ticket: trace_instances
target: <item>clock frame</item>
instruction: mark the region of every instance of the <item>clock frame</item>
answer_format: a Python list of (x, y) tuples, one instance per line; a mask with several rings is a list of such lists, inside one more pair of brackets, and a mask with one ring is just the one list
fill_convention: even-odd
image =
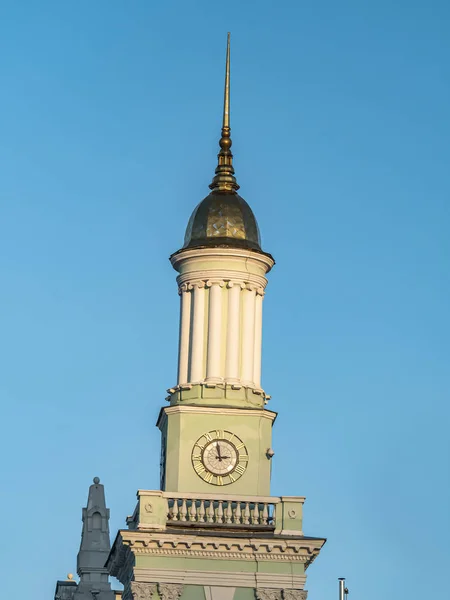
[[(195, 442), (192, 452), (192, 464), (197, 475), (207, 483), (214, 485), (220, 486), (232, 484), (243, 476), (247, 469), (249, 458), (247, 449), (243, 441), (235, 434), (226, 430), (217, 429), (205, 433)], [(214, 460), (214, 455), (217, 450), (218, 455)]]

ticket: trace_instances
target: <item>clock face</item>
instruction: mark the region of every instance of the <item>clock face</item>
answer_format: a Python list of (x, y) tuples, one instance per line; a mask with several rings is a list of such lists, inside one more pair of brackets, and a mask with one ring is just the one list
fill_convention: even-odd
[(205, 481), (214, 485), (227, 485), (233, 483), (245, 473), (249, 459), (247, 449), (241, 439), (231, 432), (222, 430), (215, 430), (204, 434), (199, 439), (195, 444), (192, 453), (192, 461), (194, 469), (198, 475)]

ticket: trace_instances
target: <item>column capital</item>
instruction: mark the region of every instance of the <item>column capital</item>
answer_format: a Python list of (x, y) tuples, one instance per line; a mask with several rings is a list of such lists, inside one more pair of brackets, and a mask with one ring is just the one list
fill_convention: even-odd
[(190, 282), (186, 285), (188, 285), (188, 290), (194, 290), (192, 289), (197, 288), (201, 289), (205, 288), (205, 281), (201, 280), (197, 280), (199, 281)]
[(259, 295), (263, 296), (265, 293), (264, 288), (258, 284), (249, 282), (249, 283), (244, 284), (246, 285), (244, 286), (246, 290), (254, 292), (258, 295)]
[(209, 288), (213, 286), (213, 285), (217, 285), (221, 287), (224, 287), (225, 283), (225, 281), (220, 279), (210, 279), (206, 281), (206, 287)]
[(282, 593), (281, 589), (263, 588), (256, 588), (255, 591), (255, 595), (257, 600), (282, 600)]
[(180, 284), (178, 288), (178, 294), (180, 295), (189, 291), (189, 287), (187, 283), (182, 283), (184, 284)]
[(157, 583), (144, 583), (132, 581), (130, 585), (131, 593), (133, 600), (151, 600), (156, 593)]
[(245, 283), (242, 281), (238, 281), (228, 280), (226, 284), (228, 288), (239, 287), (242, 289), (246, 288), (245, 287)]
[(178, 600), (182, 594), (183, 590), (183, 584), (163, 583), (158, 583), (158, 590), (161, 600)]
[(308, 592), (305, 590), (283, 589), (283, 600), (306, 600)]

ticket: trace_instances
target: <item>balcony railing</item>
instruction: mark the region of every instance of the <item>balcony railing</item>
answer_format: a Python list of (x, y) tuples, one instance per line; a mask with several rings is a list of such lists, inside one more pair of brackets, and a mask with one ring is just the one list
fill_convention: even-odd
[(133, 515), (126, 519), (129, 529), (150, 530), (163, 530), (176, 527), (266, 530), (270, 530), (288, 535), (302, 535), (302, 510), (304, 501), (304, 497), (273, 497), (215, 494), (201, 494), (138, 490), (139, 500)]
[(206, 497), (202, 496), (178, 494), (168, 494), (167, 500), (168, 504), (168, 525), (181, 525), (194, 523), (201, 526), (206, 525), (217, 525), (270, 528), (275, 529), (276, 519), (276, 505), (280, 502), (280, 498), (267, 497), (263, 498), (228, 496), (213, 496)]

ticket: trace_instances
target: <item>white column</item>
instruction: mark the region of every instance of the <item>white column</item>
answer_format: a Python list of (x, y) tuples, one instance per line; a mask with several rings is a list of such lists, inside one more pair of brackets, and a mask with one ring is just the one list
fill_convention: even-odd
[(182, 384), (188, 382), (189, 343), (190, 333), (191, 309), (191, 293), (187, 288), (187, 284), (180, 287), (180, 322), (179, 345), (178, 378), (178, 384)]
[(218, 382), (222, 380), (221, 373), (221, 347), (222, 325), (222, 290), (223, 282), (209, 281), (205, 284), (209, 287), (209, 303), (208, 326), (207, 366), (206, 367), (206, 380)]
[(240, 323), (240, 297), (241, 287), (240, 283), (228, 282), (228, 306), (227, 329), (226, 353), (225, 376), (226, 380), (239, 381), (239, 358), (240, 354), (239, 349)]
[(253, 379), (255, 324), (255, 290), (253, 286), (247, 285), (243, 292), (242, 336), (241, 374), (241, 378), (244, 383), (252, 383)]
[(261, 365), (262, 343), (262, 304), (264, 291), (261, 287), (256, 291), (255, 306), (255, 326), (254, 349), (254, 371), (253, 380), (257, 388), (261, 388)]
[(205, 312), (205, 290), (203, 282), (199, 282), (193, 285), (193, 312), (192, 325), (191, 346), (190, 369), (189, 383), (198, 382), (204, 380), (204, 371), (203, 367), (204, 353), (204, 334)]

